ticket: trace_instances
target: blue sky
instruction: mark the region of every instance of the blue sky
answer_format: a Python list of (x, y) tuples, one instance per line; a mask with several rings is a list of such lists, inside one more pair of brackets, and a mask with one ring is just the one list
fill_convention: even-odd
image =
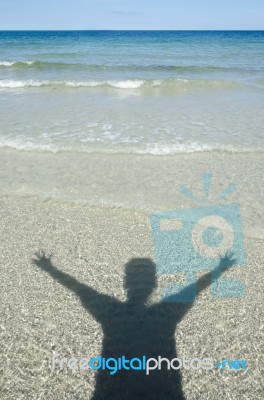
[(260, 29), (264, 29), (264, 0), (0, 0), (0, 29), (123, 29), (202, 29)]

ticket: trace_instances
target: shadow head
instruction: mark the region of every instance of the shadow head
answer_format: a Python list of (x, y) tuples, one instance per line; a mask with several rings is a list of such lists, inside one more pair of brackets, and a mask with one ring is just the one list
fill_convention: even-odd
[(152, 292), (156, 288), (157, 284), (156, 279), (156, 268), (155, 264), (151, 259), (147, 258), (137, 258), (135, 259), (131, 259), (125, 266), (125, 270), (124, 287), (127, 291), (127, 298), (129, 302), (145, 303)]

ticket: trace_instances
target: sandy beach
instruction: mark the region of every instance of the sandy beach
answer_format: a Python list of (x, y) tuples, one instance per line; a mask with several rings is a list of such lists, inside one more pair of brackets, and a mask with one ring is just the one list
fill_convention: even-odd
[[(125, 301), (126, 293), (123, 287), (124, 266), (131, 258), (153, 258), (153, 246), (148, 212), (109, 207), (95, 207), (42, 198), (37, 196), (22, 197), (13, 195), (2, 196), (0, 204), (1, 216), (1, 291), (1, 350), (3, 357), (1, 364), (1, 399), (7, 399), (84, 399), (91, 398), (95, 382), (95, 372), (91, 370), (73, 373), (69, 370), (51, 371), (50, 364), (54, 352), (67, 356), (86, 356), (90, 358), (100, 355), (103, 336), (101, 327), (83, 307), (76, 295), (56, 282), (32, 263), (35, 253), (42, 250), (48, 255), (52, 254), (53, 264), (59, 269), (71, 275), (100, 292)], [(245, 267), (226, 272), (231, 277), (238, 277), (246, 286), (246, 296), (241, 299), (218, 299), (211, 296), (209, 288), (204, 291), (178, 326), (175, 334), (179, 356), (211, 357), (215, 359), (238, 358), (248, 360), (249, 371), (182, 371), (182, 386), (187, 399), (213, 399), (220, 396), (230, 399), (245, 398), (255, 400), (262, 398), (263, 312), (263, 282), (262, 277), (263, 255), (263, 240), (245, 222), (246, 235), (245, 240), (248, 260)], [(161, 301), (161, 288), (172, 278), (159, 276), (157, 289), (151, 297), (150, 303)], [(248, 177), (244, 169), (243, 180), (247, 185), (253, 176)], [(250, 165), (250, 159), (244, 158), (244, 164)], [(231, 159), (226, 159), (226, 165), (231, 164)], [(255, 174), (256, 183), (261, 183)], [(242, 196), (241, 207), (245, 208)]]
[[(222, 4), (184, 5), (180, 13), (180, 2), (153, 2), (148, 10), (142, 2), (89, 2), (45, 3), (22, 0), (15, 5), (4, 2), (0, 18), (8, 30), (0, 30), (0, 238), (0, 400), (217, 400), (263, 400), (263, 326), (264, 156), (263, 111), (264, 89), (264, 32), (256, 30), (262, 9), (260, 5), (243, 6), (245, 21), (239, 20), (239, 7), (229, 6), (221, 12)], [(140, 357), (178, 361), (178, 367), (152, 370), (121, 369), (113, 375), (104, 365), (96, 371), (91, 368), (70, 370), (69, 359), (119, 358), (124, 356), (138, 362)], [(198, 368), (180, 367), (181, 360), (195, 358)], [(110, 20), (120, 22), (118, 30), (99, 30), (109, 27)], [(211, 359), (212, 367), (199, 369), (200, 360)], [(193, 26), (192, 30), (179, 30), (184, 21)], [(226, 18), (229, 30), (218, 30)], [(66, 364), (59, 369), (58, 359), (66, 359)], [(135, 31), (129, 21), (141, 23)], [(224, 359), (230, 361), (229, 368), (223, 366)], [(244, 25), (255, 30), (243, 32)], [(64, 12), (69, 12), (66, 25)], [(144, 22), (144, 14), (151, 24)], [(251, 18), (254, 23), (244, 23)]]

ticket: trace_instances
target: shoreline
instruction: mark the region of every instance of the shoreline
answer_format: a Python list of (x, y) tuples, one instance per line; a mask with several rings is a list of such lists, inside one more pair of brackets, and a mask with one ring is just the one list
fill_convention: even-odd
[(235, 202), (240, 204), (243, 217), (245, 234), (250, 237), (264, 238), (262, 207), (264, 196), (263, 180), (264, 160), (262, 154), (210, 154), (206, 153), (186, 154), (180, 154), (176, 156), (124, 155), (86, 154), (62, 153), (58, 154), (25, 152), (13, 151), (1, 151), (1, 190), (0, 197), (35, 198), (46, 202), (51, 201), (97, 208), (134, 211), (148, 215), (157, 211), (171, 211), (176, 209), (197, 207), (195, 203), (180, 193), (181, 187), (188, 187), (198, 198), (200, 202), (198, 206), (204, 205), (203, 173), (212, 173), (212, 182), (209, 202), (214, 205), (217, 197), (232, 181), (236, 186), (236, 191), (226, 199), (226, 203)]

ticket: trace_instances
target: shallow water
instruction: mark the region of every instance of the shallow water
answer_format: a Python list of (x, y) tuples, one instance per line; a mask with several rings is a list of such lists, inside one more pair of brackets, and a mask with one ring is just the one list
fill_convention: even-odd
[(179, 194), (181, 186), (186, 185), (203, 200), (203, 173), (213, 173), (213, 182), (210, 204), (215, 204), (216, 198), (231, 181), (237, 185), (237, 191), (227, 201), (241, 204), (246, 235), (256, 238), (264, 237), (263, 224), (261, 219), (263, 199), (263, 158), (264, 144), (263, 125), (264, 75), (264, 32), (0, 32), (0, 96), (1, 114), (0, 137), (0, 160), (1, 196), (35, 196), (47, 201), (53, 199), (93, 206), (119, 207), (149, 214), (155, 211), (163, 211), (196, 206)]
[(15, 148), (19, 150), (117, 153), (146, 154), (162, 155), (208, 151), (243, 152), (264, 152), (263, 117), (264, 81), (264, 32), (83, 32), (74, 32), (0, 32), (0, 99), (1, 111), (0, 146)]

